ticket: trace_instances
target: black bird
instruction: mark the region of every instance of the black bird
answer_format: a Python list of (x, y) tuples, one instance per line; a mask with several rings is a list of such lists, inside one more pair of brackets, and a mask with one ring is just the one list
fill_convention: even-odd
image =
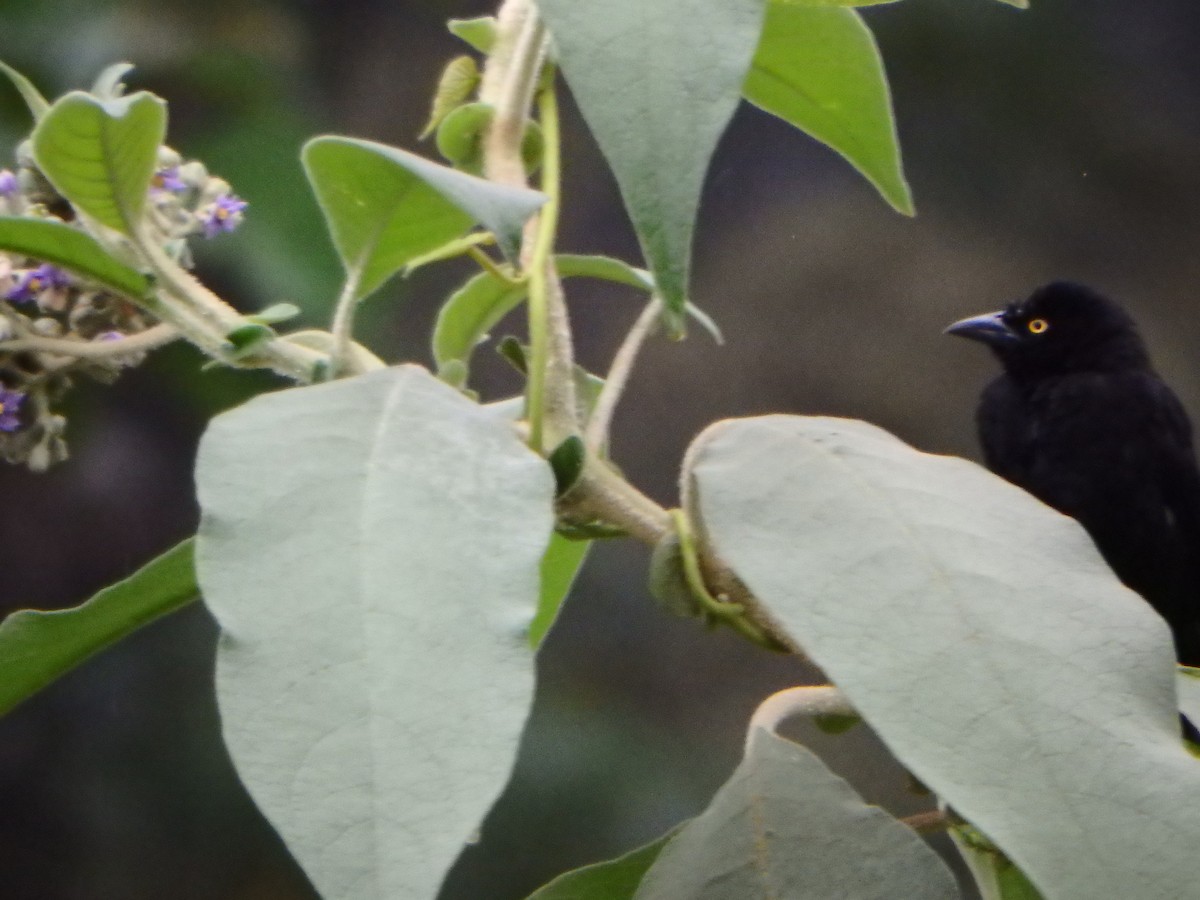
[(1200, 666), (1200, 477), (1193, 449), (1191, 424), (1178, 398), (1155, 372), (1134, 322), (1120, 306), (1086, 286), (1056, 281), (998, 312), (961, 320), (946, 328), (947, 333), (982, 341), (994, 351), (1005, 371), (984, 389), (976, 416), (987, 468), (1083, 524), (1117, 577), (1140, 594), (1169, 622), (1180, 663)]

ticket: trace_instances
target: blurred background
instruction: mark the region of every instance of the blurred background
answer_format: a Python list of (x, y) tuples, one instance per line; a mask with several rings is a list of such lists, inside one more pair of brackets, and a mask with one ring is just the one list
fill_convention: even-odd
[[(663, 503), (675, 504), (677, 466), (690, 437), (715, 418), (779, 411), (865, 417), (923, 449), (976, 457), (972, 407), (994, 364), (981, 348), (940, 335), (950, 320), (995, 308), (1058, 276), (1084, 280), (1125, 301), (1142, 326), (1160, 369), (1194, 414), (1200, 414), (1200, 323), (1193, 311), (1200, 256), (1200, 9), (1193, 1), (1039, 0), (1025, 13), (985, 0), (909, 0), (866, 10), (887, 64), (917, 219), (899, 217), (838, 156), (762, 113), (744, 106), (734, 118), (710, 171), (696, 242), (693, 298), (723, 326), (727, 344), (717, 348), (702, 334), (648, 348), (616, 425), (613, 454), (631, 479)], [(444, 19), (490, 13), (493, 4), (471, 0), (209, 0), (0, 0), (0, 55), (52, 96), (90, 81), (110, 61), (136, 62), (131, 83), (170, 100), (170, 144), (229, 180), (251, 206), (242, 229), (200, 248), (200, 277), (246, 310), (285, 300), (302, 306), (309, 326), (325, 323), (340, 273), (296, 159), (301, 142), (317, 132), (353, 134), (436, 155), (416, 142), (441, 65), (463, 48), (444, 31)], [(198, 900), (313, 897), (311, 888), (239, 785), (222, 747), (210, 680), (216, 625), (198, 604), (138, 633), (0, 721), (0, 894), (13, 900)], [(798, 664), (660, 612), (645, 590), (646, 548), (618, 541), (596, 548), (539, 660), (540, 692), (512, 785), (443, 889), (442, 900), (518, 900), (561, 870), (624, 852), (700, 810), (738, 761), (746, 718), (764, 695), (810, 677)], [(69, 404), (71, 461), (44, 475), (0, 469), (0, 611), (73, 605), (194, 531), (197, 517), (190, 475), (197, 441), (209, 417), (279, 383), (267, 375), (199, 371), (199, 357), (173, 347), (110, 387), (82, 386)], [(611, 176), (568, 100), (565, 142), (566, 199), (560, 249), (639, 258)], [(390, 284), (367, 304), (360, 334), (384, 359), (429, 362), (428, 331), (439, 303), (470, 271), (456, 262)], [(794, 733), (868, 796), (902, 815), (927, 808), (865, 727), (836, 738), (798, 727)], [(581, 361), (601, 372), (640, 307), (639, 297), (606, 285), (570, 285)], [(16, 93), (0, 84), (0, 167), (30, 125)], [(486, 398), (515, 391), (517, 380), (484, 350), (477, 368)]]

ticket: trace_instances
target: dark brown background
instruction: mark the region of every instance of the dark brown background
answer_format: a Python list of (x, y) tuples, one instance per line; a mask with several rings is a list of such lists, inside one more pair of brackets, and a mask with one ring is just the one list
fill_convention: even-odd
[[(694, 299), (723, 325), (728, 343), (717, 349), (699, 333), (682, 344), (657, 343), (646, 353), (616, 427), (614, 452), (629, 476), (664, 503), (673, 503), (676, 466), (689, 438), (713, 418), (778, 411), (866, 417), (926, 450), (975, 455), (971, 408), (992, 363), (979, 348), (940, 336), (950, 319), (993, 308), (1056, 276), (1084, 279), (1125, 300), (1143, 325), (1160, 367), (1192, 410), (1200, 410), (1199, 324), (1193, 312), (1200, 224), (1200, 11), (1192, 1), (1042, 0), (1024, 14), (985, 0), (911, 0), (867, 11), (887, 61), (918, 219), (898, 217), (834, 154), (749, 107), (738, 112), (712, 166), (697, 236)], [(246, 309), (290, 299), (320, 324), (336, 291), (337, 268), (296, 161), (301, 141), (316, 132), (343, 132), (413, 148), (441, 62), (460, 48), (442, 29), (444, 18), (489, 12), (481, 2), (360, 2), (0, 0), (0, 57), (31, 75), (49, 95), (87, 83), (106, 63), (127, 58), (140, 66), (131, 81), (171, 100), (171, 144), (228, 178), (252, 204), (244, 229), (203, 249), (202, 276)], [(17, 900), (132, 900), (308, 897), (308, 887), (239, 787), (221, 747), (209, 682), (215, 626), (199, 606), (159, 623), (83, 668), (0, 722), (0, 895)], [(700, 809), (736, 762), (745, 720), (759, 698), (804, 676), (793, 664), (657, 611), (644, 590), (645, 549), (617, 542), (596, 551), (541, 659), (542, 688), (513, 786), (443, 893), (445, 900), (520, 898), (559, 870), (628, 850)], [(0, 609), (72, 605), (193, 531), (197, 519), (189, 469), (206, 418), (275, 382), (247, 374), (200, 373), (193, 353), (171, 349), (112, 388), (80, 389), (71, 408), (72, 461), (46, 476), (0, 470)], [(637, 256), (611, 177), (568, 103), (563, 250)], [(428, 361), (427, 333), (438, 304), (468, 270), (453, 265), (386, 288), (369, 305), (362, 335), (385, 358)], [(838, 739), (798, 732), (869, 795), (903, 812), (920, 808), (864, 728)], [(582, 284), (570, 296), (583, 362), (602, 370), (637, 309), (637, 297)], [(0, 86), (0, 144), (10, 148), (28, 126), (14, 91)], [(482, 364), (491, 397), (516, 387), (500, 363)]]

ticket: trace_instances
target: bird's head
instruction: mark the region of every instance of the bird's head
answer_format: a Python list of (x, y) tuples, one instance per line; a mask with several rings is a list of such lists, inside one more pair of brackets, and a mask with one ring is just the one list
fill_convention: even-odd
[(1054, 282), (1039, 288), (1027, 299), (1012, 303), (1004, 310), (961, 320), (949, 326), (946, 333), (981, 341), (994, 351), (1010, 374), (1017, 378), (1036, 378), (1080, 372), (1143, 369), (1149, 366), (1147, 353), (1133, 321), (1120, 306), (1087, 287), (1069, 282)]

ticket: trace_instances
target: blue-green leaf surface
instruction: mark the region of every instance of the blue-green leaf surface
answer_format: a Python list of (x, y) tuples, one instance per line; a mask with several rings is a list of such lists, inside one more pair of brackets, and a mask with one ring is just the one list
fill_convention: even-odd
[(260, 397), (213, 421), (202, 442), (196, 476), (203, 517), (197, 541), (197, 568), (205, 598), (223, 628), (217, 658), (217, 690), (226, 741), (242, 780), (326, 900), (387, 900), (431, 897), (508, 779), (533, 690), (532, 654), (525, 638), (539, 589), (539, 565), (552, 528), (553, 478), (546, 463), (526, 448), (507, 424), (414, 365)]
[(963, 460), (920, 453), (878, 428), (852, 420), (772, 416), (714, 424), (692, 446), (687, 505), (716, 551), (842, 690), (905, 766), (1001, 848), (1048, 900), (1119, 898), (1172, 900), (1193, 894), (1200, 879), (1200, 765), (1180, 741), (1171, 632), (1147, 603), (1116, 580), (1081, 527), (1010, 484)]
[(541, 0), (539, 6), (552, 32), (563, 72), (590, 128), (615, 175), (644, 252), (676, 329), (682, 331), (688, 287), (692, 238), (703, 183), (713, 151), (737, 105), (763, 23), (765, 0), (610, 0), (601, 4), (576, 0)]
[(801, 746), (758, 727), (751, 736), (744, 760), (701, 815), (686, 823), (655, 860), (634, 896), (636, 900), (895, 900), (956, 900), (959, 896), (954, 877), (938, 856), (919, 836), (878, 807), (866, 804), (850, 785), (830, 771), (819, 758)]

